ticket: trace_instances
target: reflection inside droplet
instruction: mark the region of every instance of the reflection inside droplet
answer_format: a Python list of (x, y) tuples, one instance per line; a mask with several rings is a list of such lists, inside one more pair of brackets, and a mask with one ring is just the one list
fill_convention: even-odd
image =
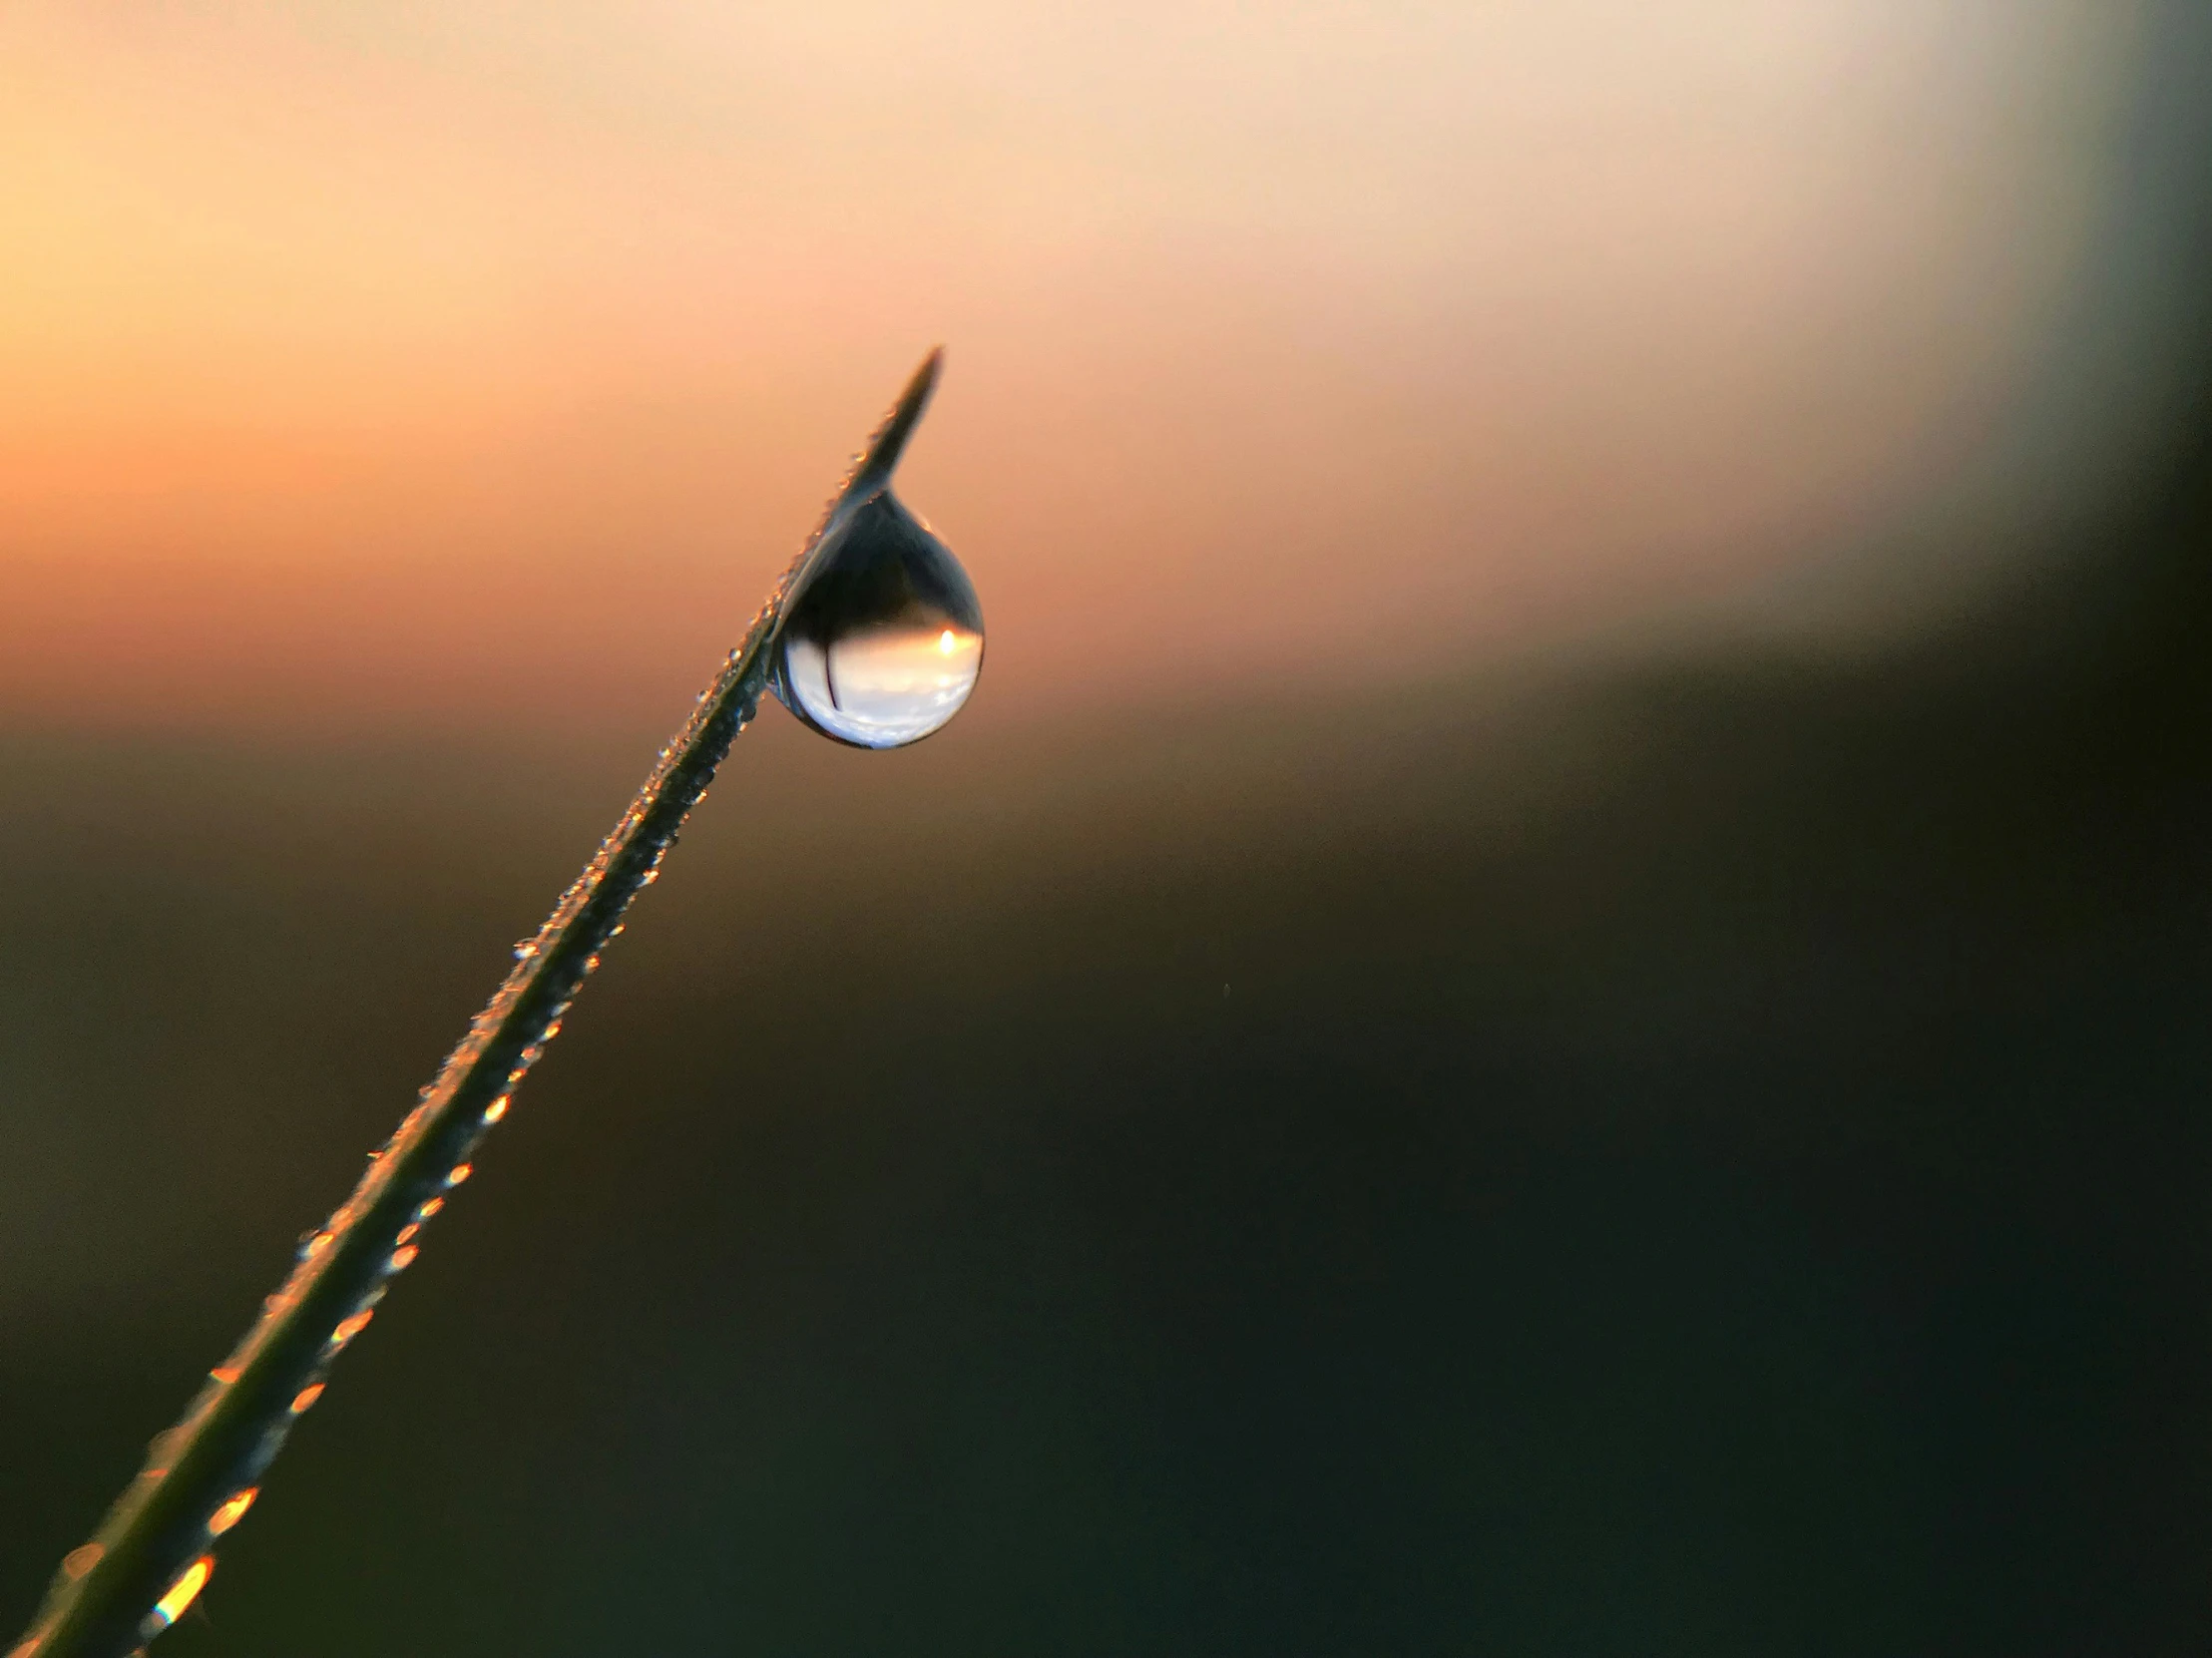
[(772, 688), (803, 722), (839, 741), (870, 748), (902, 747), (943, 727), (967, 700), (979, 675), (983, 651), (983, 622), (973, 587), (950, 551), (886, 490), (860, 508), (819, 552), (780, 631)]

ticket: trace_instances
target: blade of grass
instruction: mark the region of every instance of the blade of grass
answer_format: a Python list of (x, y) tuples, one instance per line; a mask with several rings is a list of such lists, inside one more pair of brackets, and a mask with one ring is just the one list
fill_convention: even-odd
[(847, 516), (884, 489), (935, 385), (942, 352), (932, 351), (859, 457), (839, 493), (620, 821), (536, 935), (517, 950), (517, 964), (343, 1205), (303, 1244), (295, 1267), (232, 1353), (213, 1373), (180, 1422), (153, 1442), (146, 1465), (114, 1504), (92, 1540), (67, 1556), (31, 1627), (7, 1658), (124, 1658), (171, 1626), (214, 1571), (214, 1541), (244, 1515), (259, 1479), (299, 1416), (315, 1402), (333, 1359), (365, 1327), (390, 1280), (414, 1258), (422, 1228), (468, 1175), (475, 1147), (542, 1052), (638, 893), (657, 879), (661, 862), (736, 737), (756, 712), (780, 623), (818, 549)]

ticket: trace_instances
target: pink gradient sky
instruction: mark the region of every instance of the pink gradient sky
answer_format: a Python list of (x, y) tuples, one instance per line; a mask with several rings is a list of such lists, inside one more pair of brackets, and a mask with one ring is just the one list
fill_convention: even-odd
[[(0, 721), (28, 725), (458, 726), (676, 713), (806, 531), (844, 459), (928, 344), (949, 344), (948, 376), (902, 489), (971, 565), (992, 630), (983, 697), (1028, 712), (1127, 697), (1193, 697), (1322, 672), (1408, 678), (1760, 589), (1800, 560), (1907, 541), (1916, 518), (1981, 514), (1998, 540), (2025, 513), (1996, 433), (2095, 271), (2097, 214), (2140, 46), (2127, 6), (1959, 0), (1252, 7), (1156, 0), (1121, 6), (471, 3), (10, 7), (0, 42)], [(1942, 592), (1944, 552), (1923, 538), (1905, 589)]]

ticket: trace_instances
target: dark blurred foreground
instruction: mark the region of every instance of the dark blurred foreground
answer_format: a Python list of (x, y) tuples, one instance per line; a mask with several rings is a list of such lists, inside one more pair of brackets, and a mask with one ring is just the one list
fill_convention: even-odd
[[(296, 1441), (169, 1654), (608, 1653), (2189, 1653), (2212, 1645), (2212, 672), (2204, 466), (2192, 465), (2080, 563), (1921, 643), (1850, 663), (1733, 654), (1038, 733), (976, 719), (907, 756), (852, 755), (765, 716), (459, 1201)], [(0, 763), (0, 808), (17, 875), (0, 924), (0, 1612), (18, 1620), (404, 1106), (633, 784), (644, 750), (527, 759), (19, 740)]]

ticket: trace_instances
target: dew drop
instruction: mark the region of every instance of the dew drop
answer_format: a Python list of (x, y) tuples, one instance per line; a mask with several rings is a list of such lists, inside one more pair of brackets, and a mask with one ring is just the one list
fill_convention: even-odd
[(860, 508), (819, 550), (777, 637), (772, 689), (785, 706), (811, 728), (846, 744), (875, 749), (899, 747), (921, 739), (945, 725), (967, 700), (979, 675), (983, 652), (983, 621), (972, 583), (945, 546), (886, 489)]
[(221, 1504), (209, 1519), (208, 1528), (211, 1534), (221, 1535), (236, 1524), (257, 1497), (257, 1487), (248, 1487), (237, 1492)]
[(214, 1555), (203, 1555), (190, 1566), (161, 1598), (140, 1624), (140, 1635), (150, 1638), (173, 1624), (191, 1605), (206, 1584), (215, 1566)]
[(333, 1347), (344, 1347), (367, 1326), (373, 1317), (373, 1311), (364, 1310), (350, 1316), (335, 1327), (329, 1339)]
[(291, 1402), (290, 1409), (291, 1414), (299, 1415), (310, 1409), (323, 1393), (325, 1385), (317, 1382), (300, 1391)]

